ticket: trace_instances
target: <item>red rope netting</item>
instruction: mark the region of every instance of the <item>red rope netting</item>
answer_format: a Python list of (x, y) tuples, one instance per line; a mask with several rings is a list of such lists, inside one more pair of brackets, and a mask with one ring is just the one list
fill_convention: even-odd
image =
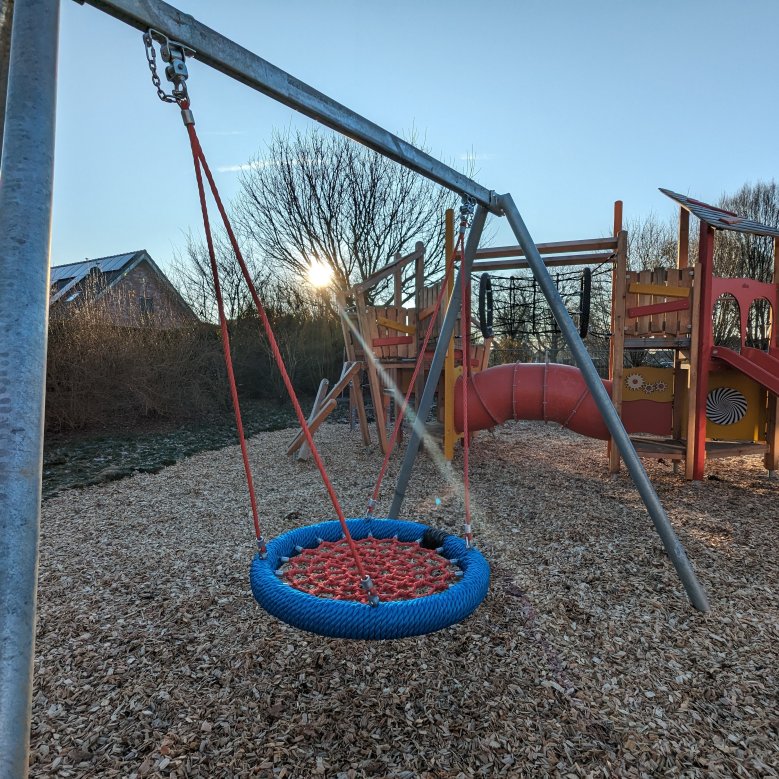
[[(379, 538), (368, 537), (353, 541), (359, 548), (363, 567), (379, 589), (383, 601), (409, 600), (443, 592), (457, 580), (458, 566), (436, 552), (415, 542), (404, 542), (394, 538)], [(323, 541), (315, 548), (305, 548), (281, 567), (278, 572), (286, 582), (293, 587), (321, 598), (368, 602), (368, 595), (360, 584), (360, 576), (355, 566), (354, 559), (345, 539), (333, 542)]]

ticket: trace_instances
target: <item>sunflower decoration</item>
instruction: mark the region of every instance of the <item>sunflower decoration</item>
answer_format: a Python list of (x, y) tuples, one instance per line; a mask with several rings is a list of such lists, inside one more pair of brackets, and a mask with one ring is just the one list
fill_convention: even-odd
[(645, 382), (643, 377), (638, 373), (632, 373), (627, 376), (625, 380), (627, 388), (633, 390), (640, 390), (644, 386)]
[(665, 392), (668, 388), (668, 384), (664, 381), (661, 380), (655, 383), (655, 391), (659, 393)]

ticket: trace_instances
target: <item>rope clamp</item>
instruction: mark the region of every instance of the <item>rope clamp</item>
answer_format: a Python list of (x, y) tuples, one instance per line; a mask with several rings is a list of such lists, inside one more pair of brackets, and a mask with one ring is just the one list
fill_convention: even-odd
[(379, 606), (379, 598), (374, 589), (374, 585), (370, 576), (366, 574), (366, 575), (360, 582), (360, 586), (365, 590), (368, 595), (369, 603), (372, 606)]
[(259, 536), (256, 540), (257, 545), (258, 553), (261, 559), (265, 559), (267, 555), (266, 543), (263, 536)]
[(366, 517), (369, 518), (371, 517), (377, 505), (377, 500), (370, 498), (367, 506)]

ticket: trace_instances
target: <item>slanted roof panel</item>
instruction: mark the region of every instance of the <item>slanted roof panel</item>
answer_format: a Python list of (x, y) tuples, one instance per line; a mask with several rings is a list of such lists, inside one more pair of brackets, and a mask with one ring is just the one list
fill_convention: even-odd
[[(89, 274), (91, 270), (96, 269), (103, 273), (107, 273), (120, 270), (144, 250), (132, 252), (57, 266), (51, 267), (51, 284), (58, 287), (57, 291), (52, 294), (50, 302), (54, 303), (62, 297)], [(66, 282), (61, 285), (57, 282)]]
[(734, 231), (749, 234), (779, 237), (779, 228), (771, 227), (737, 215), (732, 212), (713, 206), (660, 187), (661, 192), (678, 203), (692, 214), (705, 223), (716, 229)]
[(126, 263), (137, 255), (138, 251), (127, 253), (62, 265), (52, 266), (51, 271), (51, 281), (53, 282), (66, 278), (82, 278), (87, 275), (92, 268), (96, 268), (105, 273), (121, 269)]

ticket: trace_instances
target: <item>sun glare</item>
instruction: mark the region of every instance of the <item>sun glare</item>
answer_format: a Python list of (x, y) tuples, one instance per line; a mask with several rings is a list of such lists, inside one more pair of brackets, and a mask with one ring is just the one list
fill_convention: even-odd
[(307, 275), (309, 283), (316, 289), (321, 289), (329, 285), (333, 276), (331, 267), (326, 263), (320, 260), (314, 260), (310, 263)]

